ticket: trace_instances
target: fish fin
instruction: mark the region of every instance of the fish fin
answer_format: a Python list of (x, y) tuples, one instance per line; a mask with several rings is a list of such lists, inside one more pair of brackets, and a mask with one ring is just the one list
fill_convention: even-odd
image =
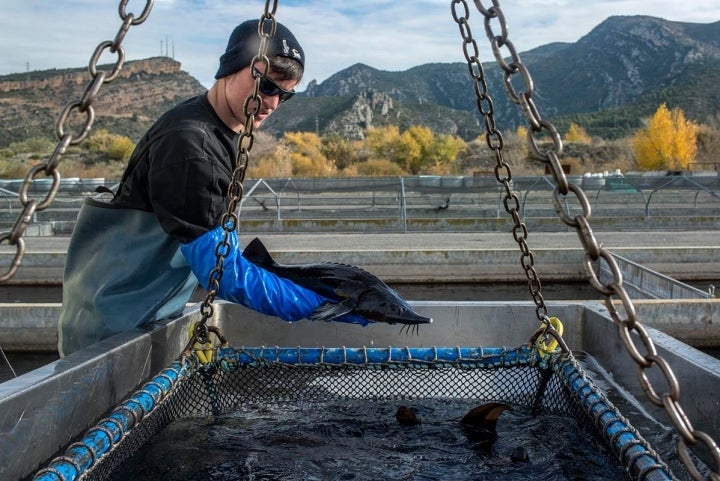
[(271, 265), (275, 262), (269, 252), (259, 238), (255, 237), (245, 248), (243, 251), (243, 257), (254, 264), (261, 266), (266, 266)]
[(405, 426), (412, 426), (421, 424), (421, 420), (417, 416), (416, 411), (412, 408), (406, 407), (408, 406), (401, 405), (398, 409), (395, 416), (399, 424)]
[(471, 410), (462, 418), (461, 423), (467, 425), (477, 427), (492, 427), (494, 430), (495, 423), (500, 415), (506, 410), (511, 410), (512, 408), (506, 404), (493, 402), (478, 406)]
[(308, 319), (315, 321), (329, 321), (348, 313), (352, 311), (352, 307), (346, 302), (335, 303), (327, 302), (318, 306)]
[(475, 407), (467, 413), (460, 422), (462, 428), (471, 444), (472, 448), (480, 453), (484, 453), (491, 449), (492, 445), (497, 439), (496, 423), (499, 416), (506, 410), (512, 409), (510, 406), (502, 403), (492, 402)]

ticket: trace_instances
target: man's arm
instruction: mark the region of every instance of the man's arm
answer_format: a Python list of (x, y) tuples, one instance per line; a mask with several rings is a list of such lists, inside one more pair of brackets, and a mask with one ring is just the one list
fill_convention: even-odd
[[(242, 255), (237, 235), (233, 230), (228, 237), (229, 244), (223, 267), (223, 273), (217, 294), (219, 298), (238, 303), (264, 314), (275, 316), (289, 322), (307, 319), (320, 305), (332, 301), (310, 290), (297, 285), (290, 281), (277, 276), (247, 261)], [(204, 288), (208, 290), (209, 273), (216, 265), (216, 247), (223, 238), (225, 232), (219, 227), (210, 231), (190, 242), (181, 244), (181, 250), (196, 277)], [(369, 321), (352, 313), (332, 320), (366, 325)]]

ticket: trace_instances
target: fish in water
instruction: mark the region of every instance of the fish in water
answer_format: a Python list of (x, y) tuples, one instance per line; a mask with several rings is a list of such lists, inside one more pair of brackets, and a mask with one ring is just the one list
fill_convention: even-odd
[(497, 433), (496, 428), (497, 420), (504, 411), (513, 409), (509, 405), (495, 402), (491, 402), (474, 408), (470, 411), (461, 419), (460, 423), (468, 439), (472, 444), (475, 449), (488, 449), (497, 439)]
[(337, 302), (323, 304), (314, 311), (309, 319), (328, 321), (346, 314), (355, 313), (370, 321), (392, 324), (397, 323), (413, 326), (432, 322), (431, 318), (416, 313), (408, 303), (391, 288), (374, 275), (358, 267), (345, 264), (328, 262), (286, 265), (277, 263), (258, 238), (254, 238), (243, 251), (243, 256), (255, 265)]
[(422, 424), (416, 413), (414, 409), (401, 405), (398, 409), (395, 416), (399, 424), (405, 426), (412, 426)]

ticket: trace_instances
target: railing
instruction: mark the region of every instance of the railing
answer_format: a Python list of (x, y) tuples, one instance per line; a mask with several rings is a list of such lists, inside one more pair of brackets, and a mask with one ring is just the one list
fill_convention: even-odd
[[(630, 296), (634, 299), (708, 299), (714, 297), (714, 292), (701, 290), (641, 265), (616, 254), (613, 255), (623, 276), (623, 285)], [(607, 282), (613, 277), (605, 263), (601, 263), (599, 279), (603, 282)]]
[[(440, 176), (247, 179), (245, 193), (239, 205), (241, 228), (248, 232), (293, 232), (324, 231), (343, 232), (496, 231), (511, 228), (511, 220), (505, 209), (502, 186), (491, 176)], [(595, 230), (643, 230), (720, 229), (720, 175), (707, 174), (688, 176), (647, 175), (569, 176), (570, 181), (582, 187), (591, 199)], [(567, 229), (557, 219), (551, 193), (553, 186), (546, 176), (516, 177), (511, 183), (521, 202), (519, 214), (531, 230), (554, 231)], [(91, 194), (98, 185), (113, 185), (103, 179), (68, 179), (62, 181), (56, 201), (52, 207), (38, 214), (37, 222), (73, 223), (83, 196)], [(13, 222), (18, 208), (17, 194), (21, 181), (0, 179), (0, 191), (4, 200), (0, 205), (0, 226)], [(45, 184), (36, 181), (30, 194), (42, 195)], [(566, 206), (567, 212), (580, 212), (580, 206)]]

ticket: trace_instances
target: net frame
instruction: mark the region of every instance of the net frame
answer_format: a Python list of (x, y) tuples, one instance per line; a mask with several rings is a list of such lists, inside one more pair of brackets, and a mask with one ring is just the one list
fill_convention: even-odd
[(112, 410), (92, 428), (34, 475), (33, 480), (107, 480), (116, 468), (172, 421), (185, 417), (210, 416), (238, 410), (244, 403), (262, 401), (305, 401), (336, 399), (387, 400), (441, 398), (455, 399), (468, 398), (502, 402), (531, 409), (535, 412), (562, 413), (574, 419), (584, 430), (598, 439), (631, 480), (675, 480), (669, 469), (650, 445), (595, 385), (572, 353), (559, 351), (543, 355), (529, 347), (390, 347), (384, 348), (308, 347), (225, 347), (219, 348), (212, 362), (201, 364), (194, 354), (180, 357)]

